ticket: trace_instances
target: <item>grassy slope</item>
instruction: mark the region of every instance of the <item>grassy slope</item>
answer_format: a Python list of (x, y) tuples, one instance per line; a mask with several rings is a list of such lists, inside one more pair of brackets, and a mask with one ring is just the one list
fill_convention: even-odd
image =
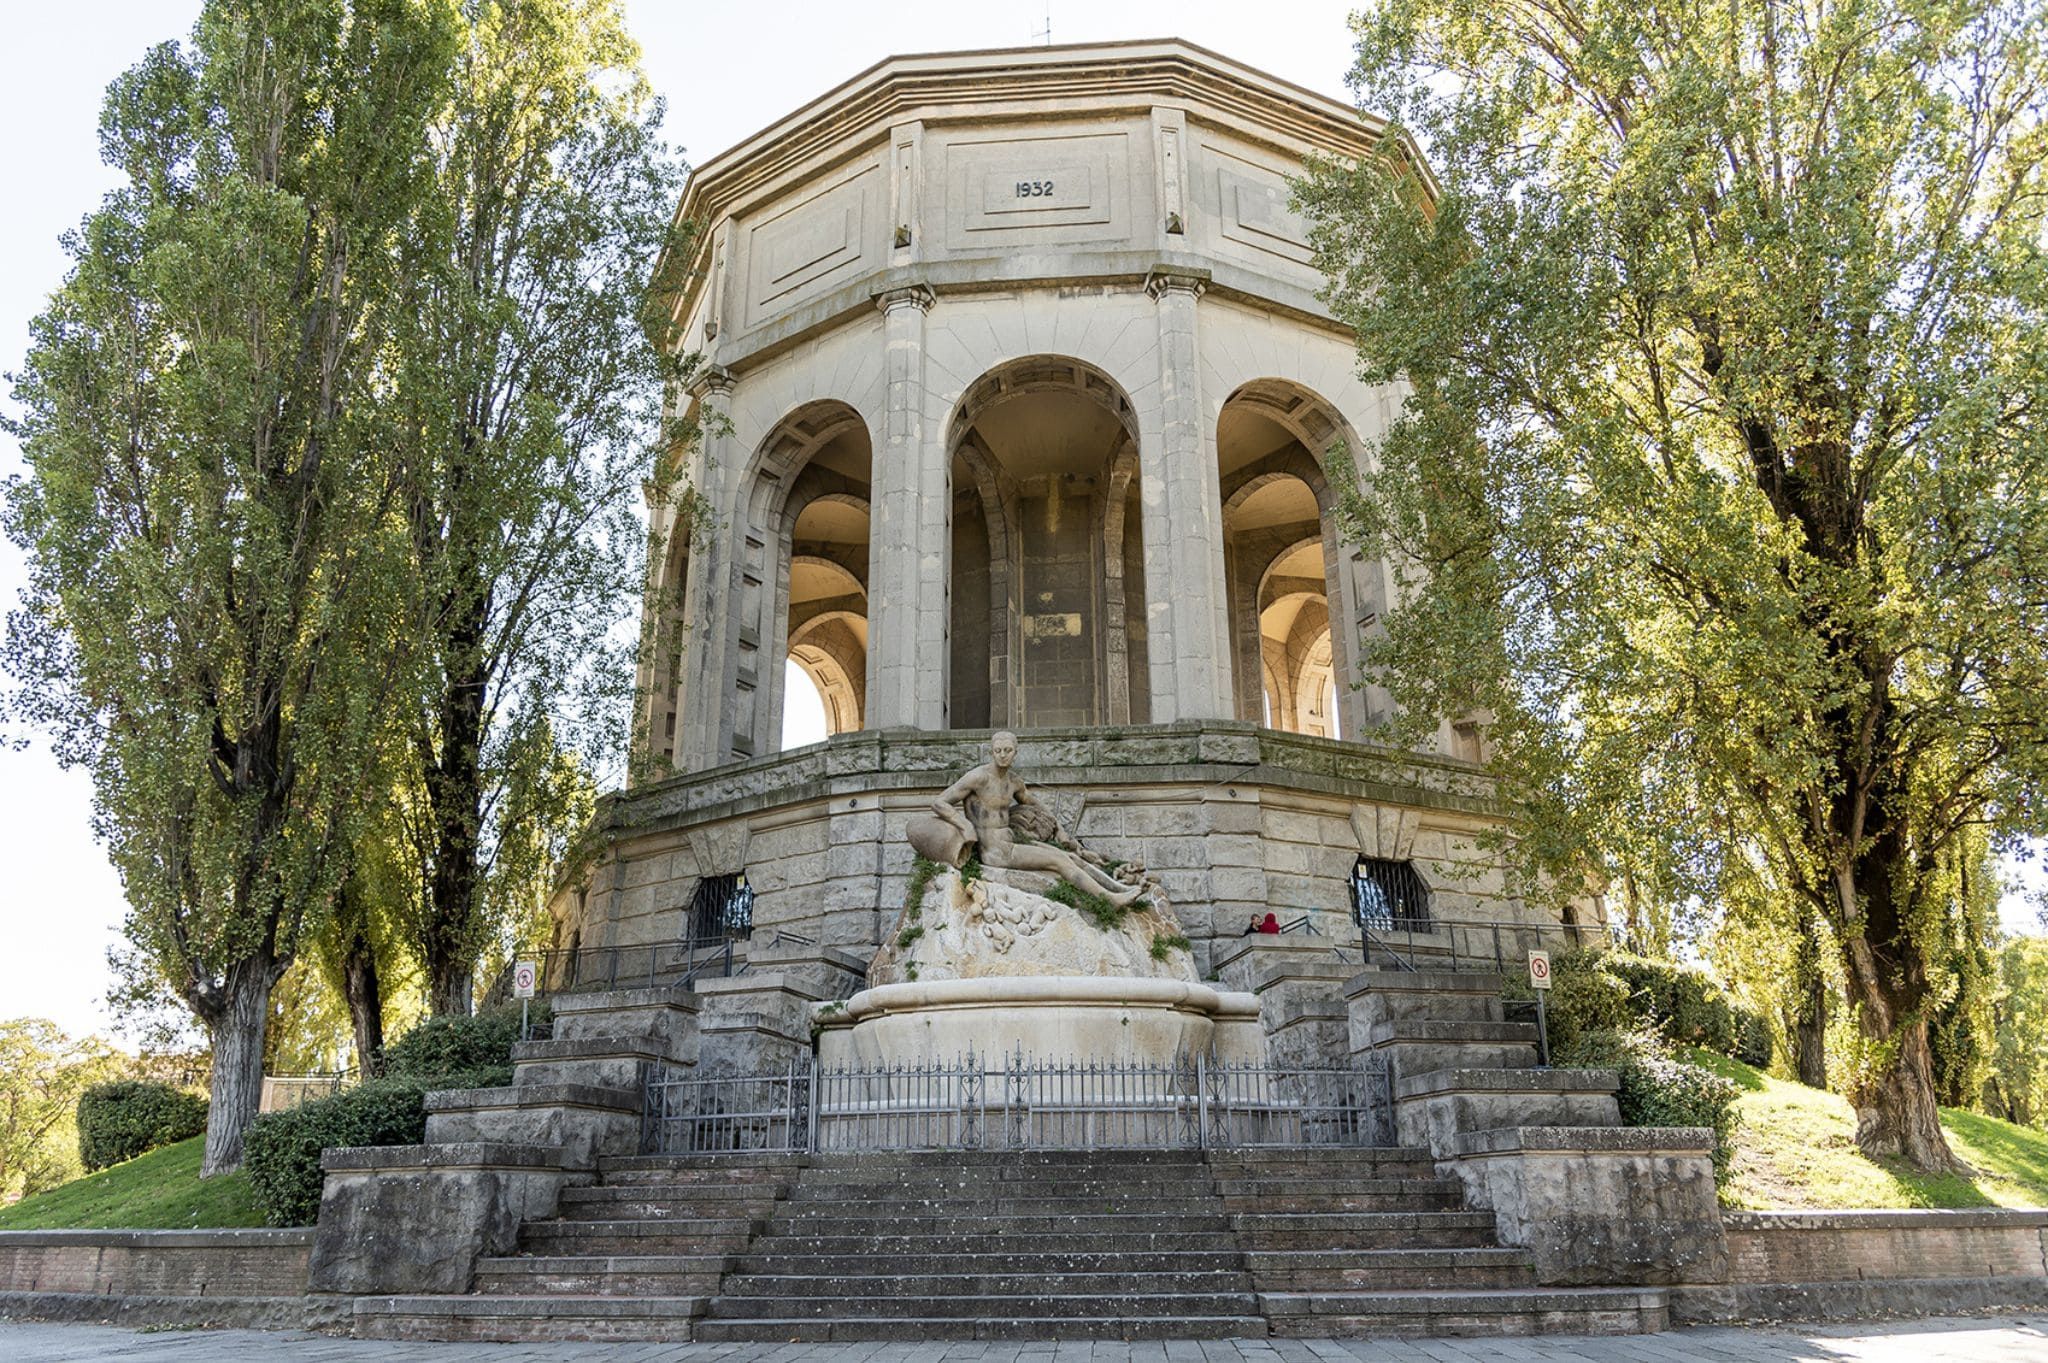
[(1692, 1057), (1738, 1084), (1744, 1091), (1738, 1102), (1741, 1119), (1733, 1168), (1732, 1206), (1755, 1209), (1813, 1209), (2007, 1206), (2048, 1207), (2048, 1133), (1976, 1114), (1944, 1108), (1943, 1123), (1955, 1153), (1978, 1171), (1974, 1176), (1930, 1176), (1863, 1156), (1855, 1147), (1853, 1110), (1842, 1097), (1773, 1078), (1740, 1063), (1700, 1051)]
[(239, 1172), (202, 1181), (198, 1176), (204, 1136), (170, 1145), (0, 1209), (0, 1231), (77, 1228), (178, 1229), (261, 1226), (264, 1220), (254, 1203), (247, 1175)]

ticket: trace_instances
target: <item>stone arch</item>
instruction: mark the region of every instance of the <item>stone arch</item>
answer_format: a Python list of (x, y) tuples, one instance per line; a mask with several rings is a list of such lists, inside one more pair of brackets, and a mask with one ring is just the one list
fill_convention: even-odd
[[(795, 661), (817, 681), (827, 702), (828, 727), (850, 719), (854, 728), (865, 711), (864, 662), (858, 684), (841, 677), (848, 656), (865, 654), (866, 591), (872, 522), (869, 505), (872, 441), (868, 424), (849, 403), (828, 399), (805, 403), (779, 420), (757, 446), (739, 501), (741, 520), (735, 590), (725, 605), (734, 617), (740, 658), (734, 729), (734, 753), (741, 756), (775, 751), (781, 747), (786, 670), (800, 627), (813, 617), (855, 611), (862, 621), (857, 639), (835, 637), (830, 648), (814, 637)], [(855, 580), (859, 590), (820, 596), (799, 569), (828, 564)], [(830, 525), (830, 533), (810, 543), (804, 536), (806, 525)], [(831, 600), (831, 612), (818, 608)]]
[[(1356, 448), (1355, 435), (1336, 407), (1302, 384), (1265, 376), (1238, 384), (1219, 406), (1216, 430), (1237, 715), (1241, 718), (1300, 732), (1355, 735), (1364, 730), (1364, 700), (1353, 668), (1358, 634), (1373, 618), (1360, 583), (1361, 557), (1338, 540), (1338, 491), (1331, 481), (1327, 461), (1335, 448)], [(1294, 638), (1297, 614), (1287, 612), (1284, 626), (1275, 625), (1267, 578), (1274, 565), (1290, 554), (1298, 559), (1306, 543), (1316, 546), (1322, 630), (1315, 640)], [(1326, 665), (1337, 708), (1327, 715), (1321, 678)], [(1275, 648), (1291, 663), (1276, 667), (1266, 655)], [(1316, 683), (1312, 704), (1301, 704), (1310, 681)], [(1328, 638), (1328, 663), (1321, 662), (1323, 634)], [(1270, 637), (1273, 628), (1284, 628), (1284, 637)], [(1276, 693), (1268, 673), (1279, 673)], [(1319, 660), (1307, 664), (1305, 649)]]
[[(1143, 536), (1135, 515), (1139, 472), (1138, 413), (1124, 387), (1093, 363), (1067, 356), (1038, 354), (1003, 362), (965, 386), (948, 419), (948, 455), (952, 472), (951, 715), (960, 726), (1126, 722), (1150, 713), (1149, 671), (1144, 662)], [(986, 688), (971, 667), (987, 638)]]

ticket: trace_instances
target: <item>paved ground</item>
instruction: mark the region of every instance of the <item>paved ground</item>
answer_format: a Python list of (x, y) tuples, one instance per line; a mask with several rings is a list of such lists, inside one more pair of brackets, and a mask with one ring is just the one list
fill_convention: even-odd
[(138, 1331), (96, 1326), (0, 1322), (0, 1360), (13, 1363), (200, 1363), (226, 1359), (275, 1363), (715, 1363), (1138, 1363), (1787, 1363), (2041, 1363), (2048, 1358), (2048, 1316), (2032, 1315), (1979, 1319), (1948, 1319), (1796, 1329), (1691, 1329), (1659, 1335), (1604, 1338), (1549, 1337), (1524, 1340), (1296, 1341), (853, 1344), (405, 1344), (250, 1331)]

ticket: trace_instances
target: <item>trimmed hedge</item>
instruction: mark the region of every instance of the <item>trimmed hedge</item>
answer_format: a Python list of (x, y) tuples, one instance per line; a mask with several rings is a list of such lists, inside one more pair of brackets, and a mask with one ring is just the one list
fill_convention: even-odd
[(92, 1085), (80, 1097), (76, 1117), (81, 1161), (87, 1171), (97, 1171), (146, 1153), (150, 1150), (203, 1133), (209, 1109), (207, 1099), (165, 1083), (145, 1080), (124, 1080)]
[(1701, 969), (1620, 952), (1580, 950), (1562, 953), (1553, 961), (1553, 993), (1549, 1003), (1553, 1048), (1568, 1046), (1579, 1037), (1597, 1031), (1651, 1029), (1674, 1045), (1702, 1047), (1761, 1068), (1769, 1063), (1772, 1047), (1769, 1025), (1760, 1014), (1732, 1002), (1718, 984)]
[(1737, 1085), (1700, 1065), (1678, 1058), (1662, 1038), (1648, 1031), (1603, 1030), (1586, 1033), (1561, 1052), (1553, 1052), (1553, 1062), (1561, 1067), (1607, 1069), (1618, 1072), (1621, 1084), (1617, 1097), (1623, 1124), (1636, 1127), (1711, 1127), (1715, 1136), (1713, 1163), (1718, 1183), (1725, 1186), (1739, 1118), (1735, 1105), (1740, 1093)]
[[(435, 1077), (509, 1064), (511, 1047), (519, 1040), (521, 1020), (517, 1007), (470, 1016), (433, 1017), (422, 1021), (382, 1050), (380, 1074), (387, 1076)], [(534, 1012), (534, 1022), (545, 1022), (549, 1015), (544, 1004)]]
[[(316, 1221), (323, 1182), (321, 1151), (333, 1147), (420, 1144), (425, 1138), (425, 1096), (429, 1091), (502, 1086), (511, 1082), (511, 1048), (520, 1038), (520, 1016), (515, 1008), (467, 1017), (431, 1018), (415, 1026), (382, 1051), (382, 1075), (333, 1096), (258, 1118), (246, 1138), (245, 1162), (257, 1203), (271, 1226), (308, 1226)], [(547, 1020), (545, 1006), (536, 1011), (535, 1022)]]
[(432, 1077), (402, 1075), (373, 1079), (329, 1097), (258, 1117), (245, 1138), (244, 1163), (256, 1201), (270, 1226), (310, 1226), (317, 1218), (323, 1180), (321, 1151), (331, 1147), (418, 1144), (424, 1141), (426, 1116), (423, 1097), (432, 1090), (501, 1086), (511, 1080), (509, 1068), (503, 1066)]

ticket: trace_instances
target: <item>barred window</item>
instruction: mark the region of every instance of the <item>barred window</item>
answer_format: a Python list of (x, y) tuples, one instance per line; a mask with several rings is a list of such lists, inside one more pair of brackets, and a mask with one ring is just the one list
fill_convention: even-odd
[(1411, 862), (1359, 856), (1350, 883), (1354, 921), (1361, 926), (1412, 929), (1426, 928), (1429, 923), (1429, 890)]
[(705, 877), (699, 881), (691, 906), (690, 940), (698, 941), (748, 937), (751, 933), (754, 896), (745, 873), (741, 872)]

